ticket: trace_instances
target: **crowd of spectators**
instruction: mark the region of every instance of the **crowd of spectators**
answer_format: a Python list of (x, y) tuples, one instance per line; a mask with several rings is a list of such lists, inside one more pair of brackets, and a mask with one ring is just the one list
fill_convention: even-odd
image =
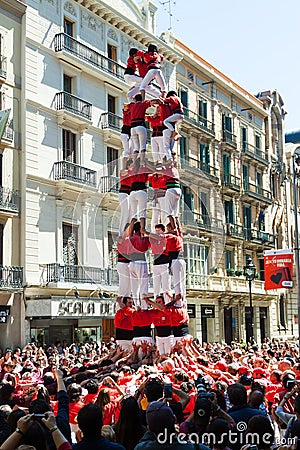
[(235, 341), (228, 345), (224, 343), (200, 343), (195, 339), (190, 338), (177, 345), (169, 356), (159, 355), (149, 344), (141, 353), (136, 345), (130, 350), (122, 351), (112, 338), (109, 343), (74, 343), (68, 346), (65, 341), (44, 349), (36, 343), (27, 344), (24, 348), (7, 349), (0, 355), (0, 450), (67, 450), (71, 449), (80, 450), (141, 450), (145, 449), (222, 450), (246, 450), (284, 448), (296, 448), (300, 432), (300, 378), (299, 346), (296, 341), (267, 340), (260, 346)]

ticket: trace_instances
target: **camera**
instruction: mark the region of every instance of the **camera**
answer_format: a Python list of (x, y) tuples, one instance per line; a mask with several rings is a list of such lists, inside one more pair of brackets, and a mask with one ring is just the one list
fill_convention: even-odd
[(164, 386), (164, 397), (169, 400), (173, 399), (172, 398), (172, 391), (173, 393), (172, 383), (165, 383)]
[(210, 400), (214, 400), (215, 397), (213, 393), (207, 392), (207, 386), (206, 386), (204, 378), (200, 375), (199, 375), (195, 383), (196, 385), (198, 396), (198, 397), (205, 398), (206, 398)]
[(258, 449), (257, 445), (250, 445), (248, 450), (258, 450)]
[(46, 417), (45, 414), (34, 414), (33, 417), (34, 420), (41, 420), (41, 419)]

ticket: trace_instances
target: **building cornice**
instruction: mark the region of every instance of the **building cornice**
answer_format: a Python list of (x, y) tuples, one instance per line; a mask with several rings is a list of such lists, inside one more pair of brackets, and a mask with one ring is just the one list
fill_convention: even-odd
[(19, 0), (1, 0), (1, 9), (5, 11), (5, 10), (12, 14), (14, 14), (16, 16), (21, 17), (25, 14), (26, 10), (27, 7), (25, 3)]
[(110, 6), (108, 7), (104, 2), (97, 0), (74, 0), (79, 4), (85, 7), (90, 11), (95, 14), (101, 19), (110, 24), (124, 33), (137, 41), (142, 45), (146, 47), (155, 41), (159, 47), (160, 51), (169, 62), (176, 64), (182, 59), (182, 55), (160, 39), (154, 36), (149, 32), (138, 24), (127, 18)]

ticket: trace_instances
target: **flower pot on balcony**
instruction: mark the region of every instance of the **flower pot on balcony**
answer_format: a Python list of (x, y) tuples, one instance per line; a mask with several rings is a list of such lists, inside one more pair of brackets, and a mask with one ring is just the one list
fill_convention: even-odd
[(238, 277), (243, 275), (243, 271), (239, 269), (235, 271), (235, 275), (238, 276)]
[(226, 270), (227, 276), (235, 276), (235, 270), (231, 268), (229, 268)]

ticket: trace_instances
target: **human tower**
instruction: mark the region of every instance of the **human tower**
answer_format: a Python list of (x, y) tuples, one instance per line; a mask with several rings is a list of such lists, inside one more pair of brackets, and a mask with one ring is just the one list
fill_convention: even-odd
[[(183, 239), (179, 217), (179, 208), (181, 193), (179, 174), (174, 145), (181, 137), (176, 130), (176, 125), (182, 121), (184, 116), (182, 104), (175, 91), (166, 92), (166, 84), (161, 68), (162, 56), (155, 45), (151, 44), (146, 52), (131, 47), (124, 76), (125, 80), (130, 86), (127, 103), (123, 107), (123, 124), (120, 136), (123, 145), (122, 166), (120, 172), (120, 185), (118, 197), (120, 205), (120, 214), (117, 269), (119, 274), (118, 309), (115, 316), (116, 338), (119, 345), (125, 350), (130, 350), (133, 345), (144, 349), (152, 345), (152, 328), (155, 327), (157, 351), (161, 354), (170, 354), (174, 345), (180, 345), (181, 341), (189, 337), (185, 282), (186, 276), (186, 264), (183, 258)], [(153, 194), (150, 231), (146, 231), (147, 195), (148, 183), (153, 189)], [(149, 282), (149, 272), (146, 254), (150, 247), (153, 259), (152, 272), (154, 299), (150, 299), (148, 294)], [(146, 120), (152, 129), (151, 146), (153, 163), (146, 158), (146, 147), (147, 135)], [(146, 92), (155, 97), (150, 100), (145, 99)], [(158, 83), (159, 89), (150, 83), (154, 80)]]

